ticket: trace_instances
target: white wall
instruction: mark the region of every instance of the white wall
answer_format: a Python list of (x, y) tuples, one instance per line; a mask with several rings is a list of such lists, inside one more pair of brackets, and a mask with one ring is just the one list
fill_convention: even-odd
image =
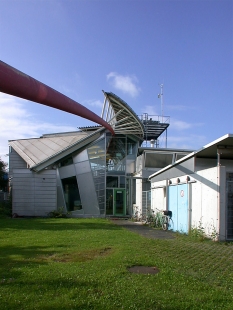
[(191, 223), (192, 227), (196, 227), (200, 226), (203, 227), (206, 234), (209, 235), (216, 233), (219, 233), (219, 197), (218, 174), (218, 166), (213, 168), (207, 169), (199, 171), (191, 176), (196, 182), (191, 184), (190, 206), (191, 210)]
[(152, 184), (151, 187), (151, 202), (152, 210), (154, 210), (156, 214), (156, 210), (156, 209), (161, 210), (166, 210), (167, 208), (166, 203), (167, 205), (167, 197), (166, 180), (162, 181), (160, 181)]
[(142, 179), (136, 179), (136, 205), (138, 208), (139, 214), (143, 213), (142, 212)]
[[(189, 185), (189, 201), (190, 223), (191, 227), (196, 227), (200, 226), (204, 228), (205, 233), (210, 236), (218, 233), (221, 240), (225, 240), (226, 235), (226, 218), (225, 201), (226, 167), (221, 166), (219, 167), (205, 169), (189, 175), (190, 181), (188, 181)], [(166, 209), (166, 199), (164, 196), (164, 190), (162, 187), (166, 187), (166, 180), (155, 182), (151, 183), (152, 197), (152, 208)], [(187, 176), (182, 176), (178, 179), (180, 183), (187, 183)], [(174, 184), (177, 184), (177, 177), (169, 180)]]

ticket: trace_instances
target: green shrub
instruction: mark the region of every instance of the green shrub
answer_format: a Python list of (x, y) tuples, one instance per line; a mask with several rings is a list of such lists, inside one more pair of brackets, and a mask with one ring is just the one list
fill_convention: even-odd
[(71, 213), (65, 211), (64, 208), (65, 207), (61, 207), (61, 208), (56, 209), (58, 210), (54, 210), (48, 213), (48, 216), (52, 218), (64, 218), (69, 217), (67, 216)]
[(12, 199), (11, 194), (8, 200), (1, 201), (0, 204), (0, 218), (11, 217), (12, 213)]
[(190, 236), (195, 239), (199, 241), (203, 241), (208, 238), (207, 237), (205, 233), (205, 231), (202, 223), (201, 220), (200, 220), (198, 224), (199, 225), (195, 227), (195, 226), (192, 227), (190, 232)]

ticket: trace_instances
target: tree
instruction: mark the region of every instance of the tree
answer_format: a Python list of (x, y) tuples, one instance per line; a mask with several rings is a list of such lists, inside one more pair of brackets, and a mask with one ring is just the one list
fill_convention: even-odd
[(7, 166), (7, 163), (3, 162), (0, 157), (0, 190), (6, 191), (8, 182), (8, 174), (6, 170)]

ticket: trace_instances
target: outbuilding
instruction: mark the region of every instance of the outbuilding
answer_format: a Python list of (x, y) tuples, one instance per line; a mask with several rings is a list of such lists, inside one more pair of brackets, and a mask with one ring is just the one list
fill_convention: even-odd
[(187, 233), (193, 228), (201, 229), (207, 236), (221, 240), (233, 240), (233, 134), (226, 134), (226, 135), (212, 142), (200, 149), (191, 153), (149, 176), (151, 184), (151, 205), (153, 210), (168, 210), (172, 212), (171, 230)]

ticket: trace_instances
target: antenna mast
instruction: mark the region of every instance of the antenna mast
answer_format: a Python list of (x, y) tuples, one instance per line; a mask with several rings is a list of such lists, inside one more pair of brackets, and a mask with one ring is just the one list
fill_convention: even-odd
[(160, 98), (161, 102), (161, 110), (162, 122), (163, 124), (163, 112), (164, 114), (163, 109), (163, 104), (164, 106), (163, 99), (163, 84), (159, 84), (160, 88), (160, 93), (158, 94), (158, 98)]

